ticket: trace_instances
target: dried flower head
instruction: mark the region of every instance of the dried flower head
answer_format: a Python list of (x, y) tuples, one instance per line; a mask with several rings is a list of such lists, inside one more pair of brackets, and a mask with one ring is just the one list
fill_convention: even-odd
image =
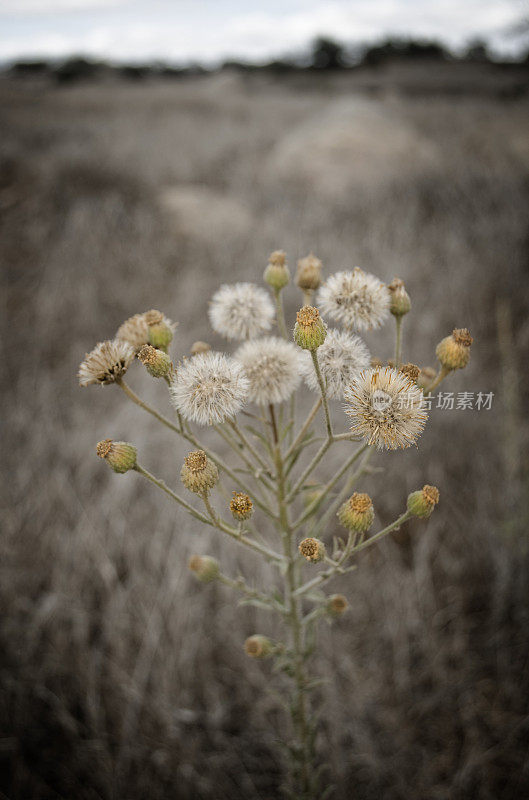
[(298, 346), (309, 351), (313, 351), (322, 345), (325, 340), (327, 333), (327, 328), (321, 317), (317, 308), (310, 306), (304, 306), (297, 312), (294, 330), (294, 339)]
[(265, 269), (263, 277), (266, 283), (276, 291), (279, 291), (289, 284), (290, 276), (288, 267), (286, 263), (286, 255), (283, 251), (279, 250), (271, 253), (269, 257), (269, 263)]
[[(325, 340), (318, 350), (318, 361), (321, 374), (326, 384), (326, 393), (329, 398), (343, 398), (344, 392), (358, 373), (370, 366), (370, 358), (368, 350), (363, 341), (356, 335), (335, 329), (327, 330), (327, 335)], [(312, 359), (308, 353), (302, 353), (301, 374), (305, 382), (312, 390), (319, 392), (319, 386)]]
[(473, 340), (467, 328), (463, 329), (454, 329), (452, 334), (444, 339), (437, 345), (436, 354), (439, 361), (444, 368), (448, 370), (453, 370), (463, 368), (468, 364), (470, 357), (470, 350)]
[(249, 400), (261, 404), (280, 403), (288, 399), (298, 387), (301, 380), (300, 371), (300, 353), (293, 344), (277, 337), (265, 337), (244, 343), (235, 353), (234, 358), (242, 365), (245, 374), (249, 381)]
[(348, 605), (347, 599), (343, 595), (339, 594), (333, 594), (328, 597), (326, 609), (328, 614), (332, 617), (335, 618), (342, 616), (347, 609)]
[(234, 518), (239, 521), (244, 521), (250, 518), (253, 513), (253, 504), (249, 496), (245, 493), (233, 491), (233, 496), (229, 504), (230, 510)]
[(398, 278), (394, 278), (392, 282), (387, 287), (390, 293), (390, 311), (394, 316), (399, 317), (403, 316), (411, 310), (411, 300), (405, 288), (404, 282)]
[(366, 330), (379, 328), (389, 316), (390, 302), (390, 294), (388, 288), (377, 278), (355, 266), (354, 271), (344, 271), (333, 274), (321, 286), (318, 293), (318, 304), (324, 314), (341, 323), (348, 329)]
[(197, 494), (202, 495), (207, 494), (211, 488), (215, 486), (219, 478), (218, 469), (215, 463), (209, 459), (204, 451), (200, 450), (190, 452), (185, 458), (181, 470), (181, 478), (182, 482), (187, 489)]
[(194, 574), (199, 581), (206, 583), (216, 580), (219, 574), (219, 565), (216, 559), (210, 556), (192, 555), (188, 563), (189, 568)]
[(106, 439), (99, 442), (96, 447), (96, 452), (99, 457), (104, 459), (111, 468), (117, 473), (124, 473), (135, 468), (137, 461), (137, 450), (132, 444), (125, 442), (116, 442), (110, 439)]
[(411, 381), (417, 382), (418, 377), (420, 373), (420, 368), (413, 363), (409, 362), (400, 366), (399, 369), (400, 372), (410, 378)]
[(209, 317), (213, 329), (229, 340), (242, 340), (254, 338), (270, 330), (275, 314), (272, 302), (267, 292), (263, 289), (251, 283), (237, 283), (233, 285), (224, 285), (214, 294), (209, 307)]
[(257, 634), (247, 638), (244, 644), (244, 650), (247, 656), (257, 659), (262, 659), (272, 654), (274, 649), (273, 642), (267, 637)]
[(394, 369), (387, 367), (367, 370), (359, 374), (345, 393), (346, 406), (345, 410), (353, 422), (351, 430), (366, 440), (368, 444), (374, 444), (380, 449), (394, 449), (407, 447), (415, 443), (422, 431), (428, 416), (424, 409), (424, 401), (422, 391), (406, 376)]
[(417, 517), (424, 518), (428, 518), (431, 514), (435, 506), (439, 501), (439, 491), (435, 486), (425, 485), (422, 490), (411, 493), (408, 498), (407, 505), (408, 510)]
[(206, 342), (200, 340), (193, 343), (190, 349), (190, 352), (192, 356), (198, 355), (204, 353), (211, 351), (211, 345)]
[(143, 345), (138, 352), (138, 358), (145, 367), (151, 376), (158, 378), (166, 377), (172, 372), (172, 363), (170, 357), (164, 352), (150, 345)]
[(363, 533), (371, 527), (374, 519), (374, 512), (372, 500), (367, 493), (355, 493), (340, 508), (337, 515), (342, 525), (348, 530), (359, 533)]
[(116, 334), (116, 338), (127, 342), (137, 351), (145, 344), (157, 345), (151, 339), (150, 330), (152, 326), (159, 326), (161, 330), (165, 333), (165, 338), (169, 338), (168, 344), (170, 342), (177, 324), (172, 322), (160, 311), (154, 309), (135, 315), (129, 318), (121, 325)]
[(311, 252), (309, 255), (297, 261), (297, 269), (295, 281), (297, 286), (304, 291), (314, 291), (318, 289), (321, 282), (322, 262)]
[(135, 355), (134, 350), (127, 342), (116, 340), (99, 342), (92, 351), (86, 354), (85, 358), (80, 365), (78, 373), (79, 382), (81, 386), (87, 386), (91, 384), (99, 384), (104, 385), (112, 383), (121, 378), (127, 370)]
[(185, 419), (204, 425), (218, 424), (238, 413), (248, 396), (250, 384), (240, 363), (222, 353), (207, 352), (195, 356), (182, 364), (179, 368), (170, 388), (172, 402)]
[(299, 551), (306, 560), (312, 563), (317, 563), (321, 561), (325, 558), (325, 546), (323, 542), (318, 539), (312, 537), (308, 537), (301, 541), (299, 545)]

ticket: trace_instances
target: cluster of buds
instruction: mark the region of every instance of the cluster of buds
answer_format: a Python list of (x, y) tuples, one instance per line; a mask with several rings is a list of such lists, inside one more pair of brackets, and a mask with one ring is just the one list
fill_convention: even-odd
[(219, 479), (218, 469), (215, 463), (208, 458), (205, 452), (200, 450), (190, 452), (185, 458), (181, 471), (181, 480), (185, 487), (192, 492), (202, 496), (208, 494), (210, 490), (216, 485)]
[(296, 313), (296, 321), (294, 329), (294, 339), (298, 346), (309, 351), (314, 351), (324, 343), (327, 333), (327, 328), (321, 317), (317, 308), (310, 306), (304, 306)]
[(278, 292), (287, 286), (290, 280), (290, 273), (286, 261), (286, 255), (282, 249), (271, 253), (268, 264), (263, 275), (265, 281), (274, 291)]
[(372, 500), (368, 494), (355, 492), (340, 508), (337, 514), (339, 520), (344, 527), (348, 530), (355, 533), (365, 533), (372, 525), (374, 518), (374, 510)]
[(135, 468), (137, 464), (137, 450), (133, 445), (127, 442), (115, 441), (111, 439), (106, 439), (99, 442), (96, 447), (96, 452), (99, 457), (103, 458), (112, 469), (117, 473), (124, 473)]
[(416, 491), (410, 494), (407, 501), (407, 507), (409, 512), (420, 518), (428, 518), (432, 513), (435, 506), (439, 501), (439, 491), (435, 486), (425, 485), (422, 490)]

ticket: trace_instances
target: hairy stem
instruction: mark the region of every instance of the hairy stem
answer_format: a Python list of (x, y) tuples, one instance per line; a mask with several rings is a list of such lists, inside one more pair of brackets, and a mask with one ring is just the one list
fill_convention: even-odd
[(317, 350), (311, 350), (311, 355), (317, 379), (320, 389), (323, 406), (324, 410), (327, 433), (328, 437), (332, 439), (332, 429), (327, 399), (326, 394), (326, 390), (319, 366), (317, 354)]
[(395, 316), (396, 326), (396, 333), (395, 356), (395, 368), (399, 369), (401, 361), (402, 332), (402, 324), (403, 316)]
[(277, 320), (278, 328), (282, 337), (288, 339), (288, 335), (285, 321), (281, 290), (275, 290), (274, 293), (277, 312), (276, 316)]
[(319, 397), (309, 413), (294, 441), (290, 446), (285, 455), (285, 461), (291, 456), (301, 442), (308, 430), (322, 403), (322, 398)]

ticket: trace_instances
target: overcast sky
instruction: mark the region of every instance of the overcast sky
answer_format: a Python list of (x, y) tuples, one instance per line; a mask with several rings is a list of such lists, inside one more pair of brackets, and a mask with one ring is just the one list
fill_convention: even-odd
[(62, 57), (73, 53), (108, 59), (135, 61), (161, 59), (179, 62), (194, 60), (211, 63), (229, 57), (263, 60), (280, 54), (300, 52), (314, 36), (321, 34), (347, 41), (370, 41), (385, 35), (405, 35), (440, 39), (457, 49), (474, 36), (486, 38), (498, 52), (512, 53), (520, 46), (520, 39), (510, 32), (515, 24), (528, 15), (528, 0), (328, 0), (265, 0), (259, 3), (246, 0), (0, 0), (0, 60), (28, 57)]

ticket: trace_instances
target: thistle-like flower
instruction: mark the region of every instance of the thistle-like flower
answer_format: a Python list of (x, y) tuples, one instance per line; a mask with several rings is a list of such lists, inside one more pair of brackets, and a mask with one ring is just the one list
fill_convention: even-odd
[(85, 358), (80, 365), (78, 373), (79, 382), (81, 386), (87, 386), (91, 384), (97, 384), (106, 385), (114, 382), (124, 375), (133, 359), (135, 354), (134, 350), (127, 342), (116, 339), (98, 343), (92, 351), (86, 354)]
[(229, 340), (244, 340), (254, 338), (270, 330), (275, 314), (274, 307), (268, 293), (263, 289), (251, 283), (237, 283), (233, 285), (223, 285), (213, 296), (208, 311), (211, 324), (214, 330)]
[(379, 328), (389, 316), (390, 302), (390, 294), (386, 285), (373, 275), (365, 272), (356, 266), (353, 271), (344, 271), (333, 274), (320, 287), (317, 298), (317, 303), (323, 314), (341, 323), (348, 329), (366, 330)]
[(422, 431), (428, 416), (424, 409), (424, 401), (422, 391), (405, 375), (394, 369), (388, 367), (367, 370), (359, 374), (345, 393), (346, 406), (343, 408), (353, 421), (351, 428), (352, 432), (364, 438), (368, 444), (375, 444), (378, 449), (394, 449), (407, 447), (415, 443)]
[[(116, 334), (116, 338), (127, 342), (133, 347), (136, 352), (145, 344), (150, 344), (157, 347), (166, 347), (172, 339), (174, 331), (177, 325), (164, 316), (163, 312), (154, 309), (135, 315), (129, 318), (121, 325)], [(157, 342), (163, 341), (163, 345)]]
[[(335, 329), (327, 330), (327, 336), (324, 342), (318, 349), (318, 361), (322, 377), (326, 385), (327, 398), (343, 398), (345, 389), (349, 386), (358, 373), (370, 366), (370, 356), (367, 348), (363, 341), (356, 335)], [(301, 374), (305, 382), (313, 391), (320, 392), (319, 386), (312, 359), (308, 353), (302, 353)]]
[(204, 451), (199, 450), (190, 452), (185, 458), (181, 470), (181, 478), (182, 482), (187, 489), (199, 495), (207, 494), (211, 488), (217, 484), (219, 477), (218, 469), (215, 463), (210, 460)]
[(453, 370), (463, 368), (467, 365), (470, 358), (470, 350), (473, 340), (467, 328), (463, 329), (454, 329), (452, 334), (444, 339), (437, 345), (436, 354), (442, 367), (448, 370)]
[(242, 366), (245, 374), (249, 381), (249, 400), (261, 404), (280, 403), (288, 399), (298, 387), (301, 380), (300, 371), (300, 352), (293, 344), (277, 337), (265, 337), (249, 341), (240, 346), (233, 356)]
[(250, 518), (253, 513), (253, 504), (249, 496), (245, 493), (233, 491), (233, 496), (229, 504), (229, 507), (233, 517), (238, 521), (244, 521)]
[(178, 367), (177, 374), (171, 384), (170, 390), (172, 402), (185, 419), (203, 425), (217, 424), (234, 416), (240, 409), (248, 396), (250, 384), (241, 364), (228, 356), (215, 352), (207, 352), (195, 356)]

